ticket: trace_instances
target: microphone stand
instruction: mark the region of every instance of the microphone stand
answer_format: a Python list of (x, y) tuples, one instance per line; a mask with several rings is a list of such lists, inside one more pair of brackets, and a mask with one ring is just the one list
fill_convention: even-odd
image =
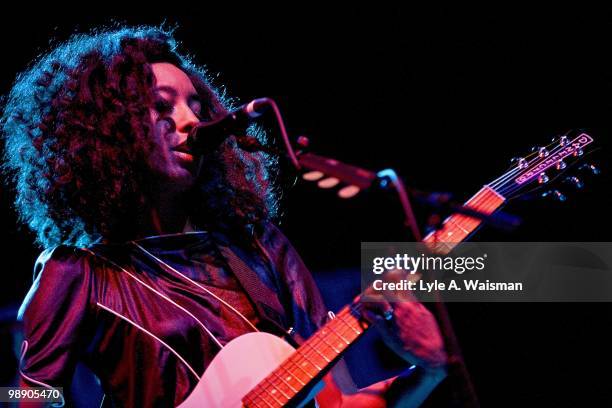
[[(436, 193), (427, 193), (405, 187), (402, 181), (392, 169), (386, 169), (376, 174), (367, 170), (343, 163), (337, 160), (309, 153), (298, 152), (295, 156), (300, 165), (301, 170), (319, 171), (344, 182), (364, 189), (376, 188), (386, 190), (393, 184), (405, 213), (405, 224), (411, 231), (416, 241), (422, 241), (422, 237), (412, 210), (408, 196), (408, 190), (420, 202), (436, 209), (445, 209), (479, 219), (483, 222), (506, 229), (511, 229), (517, 226), (519, 220), (515, 217), (485, 214), (465, 206), (451, 202), (448, 195)], [(453, 406), (462, 407), (476, 407), (480, 406), (471, 378), (464, 361), (459, 343), (454, 330), (447, 308), (438, 291), (436, 291), (432, 308), (441, 330), (449, 358), (448, 364), (449, 378), (461, 383), (451, 383), (452, 402)]]
[[(401, 179), (393, 169), (386, 169), (376, 173), (365, 169), (343, 163), (337, 160), (302, 151), (295, 152), (289, 140), (279, 108), (272, 99), (265, 98), (258, 101), (264, 101), (272, 108), (286, 151), (262, 145), (256, 138), (242, 135), (236, 138), (239, 146), (249, 151), (260, 151), (286, 158), (297, 173), (316, 172), (335, 178), (359, 191), (374, 188), (386, 190), (391, 186), (396, 190), (405, 215), (405, 224), (410, 230), (416, 241), (422, 241), (422, 237), (410, 203), (409, 193), (419, 202), (438, 211), (442, 210), (475, 218), (495, 227), (510, 230), (516, 227), (520, 222), (519, 218), (498, 212), (494, 214), (485, 214), (452, 201), (449, 194), (424, 192), (414, 189), (407, 189)], [(452, 387), (452, 405), (463, 407), (476, 407), (480, 406), (472, 381), (464, 361), (459, 343), (455, 334), (448, 311), (438, 291), (436, 291), (433, 311), (436, 316), (442, 332), (449, 357), (448, 365), (450, 373), (449, 378), (457, 379), (462, 382)], [(309, 140), (302, 136), (297, 140), (301, 148), (308, 148)]]

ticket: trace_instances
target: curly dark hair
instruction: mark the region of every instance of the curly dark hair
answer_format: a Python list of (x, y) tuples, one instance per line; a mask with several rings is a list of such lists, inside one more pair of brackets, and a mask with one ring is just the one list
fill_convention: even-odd
[[(5, 141), (4, 168), (14, 183), (16, 194), (15, 204), (19, 217), (36, 235), (36, 242), (45, 248), (61, 244), (87, 246), (101, 238), (116, 240), (133, 239), (136, 232), (133, 220), (151, 201), (149, 152), (154, 148), (149, 110), (154, 100), (152, 90), (154, 79), (150, 63), (169, 62), (183, 70), (192, 81), (203, 102), (205, 114), (212, 120), (232, 108), (233, 101), (213, 86), (207, 73), (178, 51), (171, 32), (157, 27), (130, 27), (96, 30), (88, 34), (75, 35), (32, 63), (30, 67), (19, 75), (6, 101), (1, 123)], [(278, 205), (272, 180), (276, 162), (265, 154), (247, 154), (230, 141), (206, 160), (207, 168), (191, 193), (191, 221), (199, 228), (247, 231), (276, 215)], [(251, 129), (260, 138), (265, 138), (264, 132)]]

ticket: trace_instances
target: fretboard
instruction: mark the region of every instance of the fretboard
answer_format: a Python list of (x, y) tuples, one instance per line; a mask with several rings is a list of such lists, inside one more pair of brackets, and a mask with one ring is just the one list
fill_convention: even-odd
[(360, 306), (357, 302), (345, 307), (304, 343), (294, 353), (244, 397), (242, 401), (246, 407), (280, 407), (285, 405), (294, 397), (314, 380), (318, 380), (338, 359), (344, 351), (364, 333), (368, 326), (367, 322), (360, 318), (357, 310)]
[[(482, 221), (476, 218), (461, 214), (453, 214), (444, 221), (441, 228), (427, 235), (422, 241), (426, 243), (437, 253), (445, 254), (451, 251), (459, 243), (463, 241), (478, 228)], [(487, 215), (491, 214), (501, 206), (505, 202), (505, 198), (488, 186), (485, 186), (463, 205), (469, 208)]]

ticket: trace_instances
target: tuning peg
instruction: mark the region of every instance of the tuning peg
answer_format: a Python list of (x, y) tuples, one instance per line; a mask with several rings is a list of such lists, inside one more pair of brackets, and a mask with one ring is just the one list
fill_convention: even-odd
[(562, 193), (558, 190), (556, 189), (554, 190), (548, 190), (540, 195), (544, 198), (552, 198), (558, 201), (563, 202), (567, 200), (567, 197)]
[(548, 150), (544, 147), (540, 147), (539, 149), (538, 147), (538, 156), (541, 158), (547, 157), (549, 154)]
[(563, 160), (559, 160), (556, 164), (556, 169), (558, 170), (562, 170), (566, 168), (567, 166), (567, 165)]
[(599, 175), (601, 172), (598, 167), (593, 164), (584, 164), (579, 167), (580, 170), (584, 170), (588, 171), (593, 175)]
[(515, 157), (511, 159), (511, 164), (516, 164), (519, 169), (523, 169), (529, 166), (526, 159), (521, 157)]
[(584, 153), (583, 149), (582, 148), (578, 148), (573, 152), (573, 156), (575, 157), (579, 157), (583, 155)]
[(549, 177), (547, 176), (545, 172), (542, 172), (538, 177), (538, 182), (539, 184), (543, 184), (549, 181)]
[(561, 136), (561, 138), (559, 140), (559, 145), (562, 147), (566, 146), (569, 142), (569, 141), (568, 137), (564, 135), (565, 136)]
[(578, 177), (572, 176), (566, 178), (565, 181), (571, 184), (576, 188), (579, 189), (583, 188), (584, 184)]

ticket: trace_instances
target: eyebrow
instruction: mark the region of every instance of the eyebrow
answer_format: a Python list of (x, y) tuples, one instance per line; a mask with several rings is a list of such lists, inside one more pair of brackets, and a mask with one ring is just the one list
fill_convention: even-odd
[(161, 91), (166, 92), (170, 94), (175, 97), (177, 95), (177, 91), (172, 87), (168, 86), (159, 86), (154, 88), (154, 91), (157, 92)]
[[(160, 86), (156, 87), (152, 90), (155, 92), (160, 92), (160, 91), (169, 93), (172, 97), (176, 97), (178, 93), (177, 92), (173, 87), (165, 85)], [(202, 97), (201, 99), (200, 95), (196, 92), (188, 96), (188, 99), (195, 100), (199, 101), (197, 102), (202, 102)]]

